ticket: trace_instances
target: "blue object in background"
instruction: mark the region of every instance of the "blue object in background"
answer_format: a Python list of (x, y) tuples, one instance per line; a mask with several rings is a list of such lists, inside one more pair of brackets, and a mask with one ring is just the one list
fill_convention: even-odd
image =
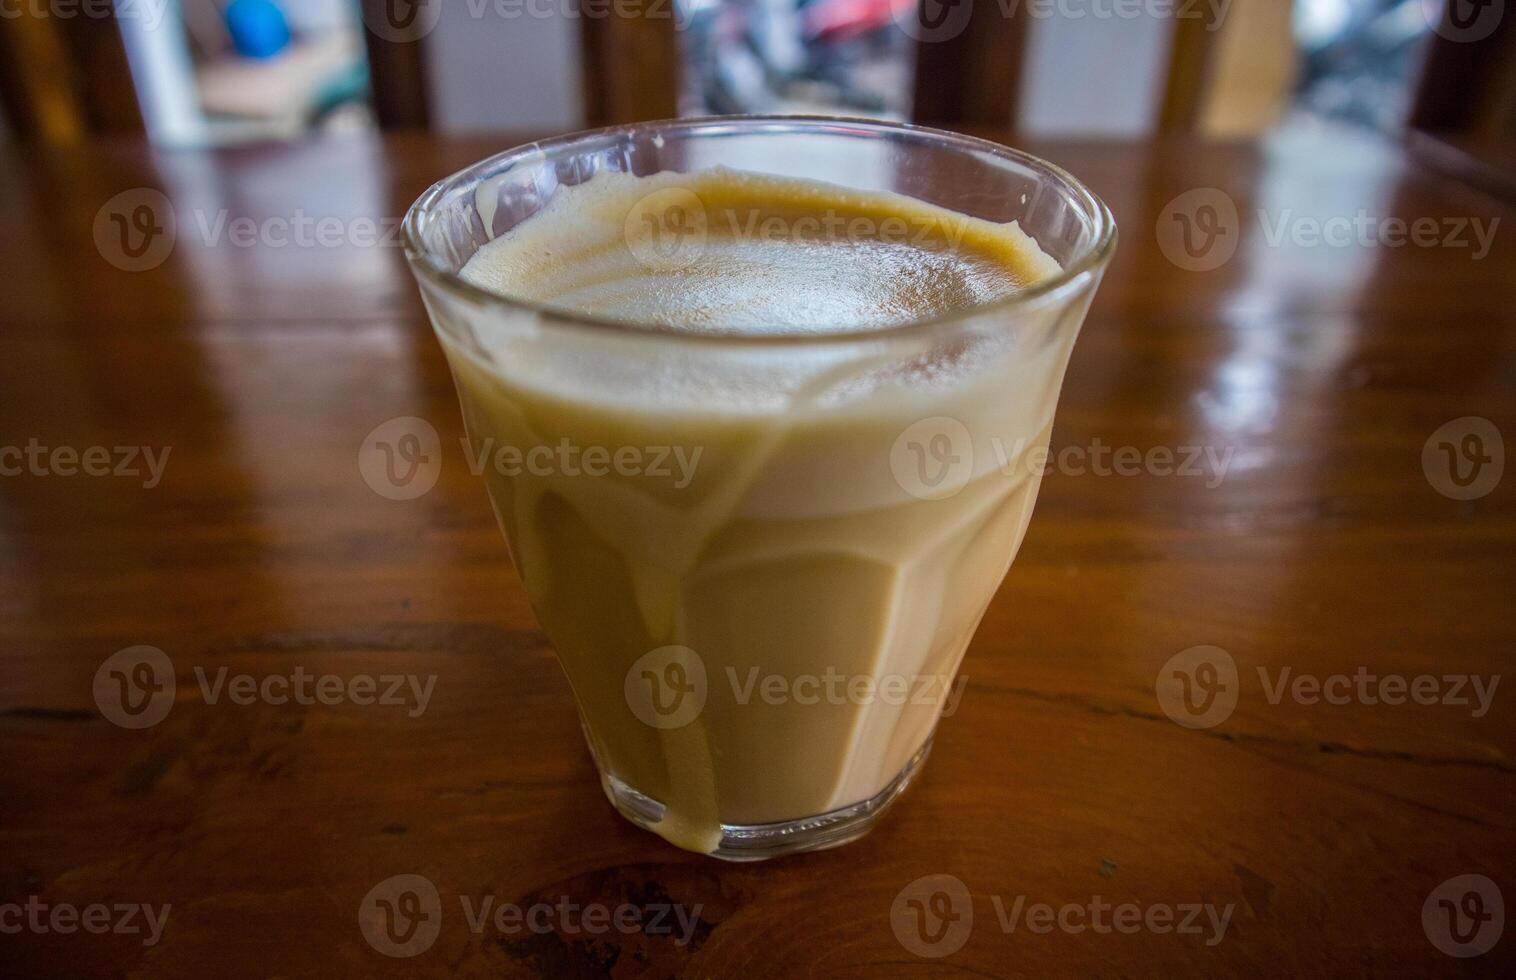
[(276, 55), (289, 45), (291, 35), (283, 10), (271, 0), (234, 0), (225, 10), (226, 24), (236, 50), (243, 57), (262, 59)]

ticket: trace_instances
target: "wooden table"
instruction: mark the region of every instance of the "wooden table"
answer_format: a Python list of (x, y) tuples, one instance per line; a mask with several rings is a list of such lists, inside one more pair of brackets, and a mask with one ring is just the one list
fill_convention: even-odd
[[(1116, 212), (1124, 238), (1069, 369), (1053, 447), (1210, 448), (1194, 475), (1100, 475), (1070, 459), (1048, 477), (1026, 542), (966, 658), (967, 688), (920, 780), (871, 836), (843, 849), (757, 865), (728, 865), (681, 852), (618, 818), (601, 795), (562, 675), (524, 600), (477, 479), (467, 471), (450, 378), (393, 240), (370, 244), (365, 216), (389, 226), (426, 184), (509, 142), (346, 139), (202, 154), (107, 142), (76, 151), (0, 152), (0, 265), (6, 285), (0, 351), (0, 443), (13, 476), (0, 477), (0, 972), (10, 976), (679, 975), (683, 976), (1353, 974), (1479, 975), (1513, 963), (1513, 934), (1478, 959), (1453, 959), (1454, 912), (1488, 915), (1516, 897), (1516, 680), (1499, 685), (1486, 709), (1454, 702), (1507, 669), (1516, 635), (1516, 474), (1472, 500), (1452, 482), (1440, 443), (1490, 460), (1462, 471), (1487, 484), (1506, 447), (1455, 427), (1422, 451), (1439, 426), (1475, 416), (1516, 437), (1516, 213), (1474, 190), (1420, 168), (1392, 142), (1339, 132), (1298, 132), (1254, 144), (1054, 142), (1029, 146), (1083, 176)], [(231, 675), (434, 676), (428, 705), (237, 703), (201, 692), (225, 667)], [(440, 433), (444, 460), (435, 489), (413, 500), (386, 499), (359, 475), (358, 448), (374, 427), (398, 415), (427, 418)], [(408, 901), (394, 875), (423, 875), (439, 902), (406, 959), (381, 956), (360, 926), (360, 909)], [(1383, 217), (1436, 219), (1439, 245), (1312, 244), (1309, 219), (1359, 219), (1376, 232)], [(176, 683), (169, 701), (114, 702), (109, 656), (140, 644), (163, 650)], [(468, 922), (483, 902), (553, 906), (538, 932)], [(1173, 199), (1201, 187), (1224, 195), (1191, 196), (1177, 206), (1216, 235), (1210, 251), (1175, 252)], [(125, 254), (165, 217), (143, 188), (162, 189), (177, 221), (171, 253)], [(1472, 219), (1501, 222), (1485, 254), (1440, 239)], [(157, 943), (132, 921), (116, 905), (172, 907)], [(1435, 676), (1437, 703), (1382, 704), (1421, 675)], [(568, 902), (626, 916), (598, 935), (561, 908)], [(691, 936), (653, 926), (661, 904), (695, 915)], [(115, 446), (170, 453), (157, 476)], [(1303, 674), (1326, 684), (1337, 705), (1292, 686)], [(1497, 924), (1464, 918), (1464, 934), (1486, 944)], [(1176, 669), (1200, 684), (1181, 705)]]

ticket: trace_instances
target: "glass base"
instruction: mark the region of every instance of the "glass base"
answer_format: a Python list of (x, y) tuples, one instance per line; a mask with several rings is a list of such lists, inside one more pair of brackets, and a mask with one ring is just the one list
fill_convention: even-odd
[[(815, 816), (780, 822), (751, 825), (722, 825), (721, 843), (709, 856), (736, 862), (757, 861), (780, 856), (841, 846), (866, 834), (895, 799), (903, 793), (930, 753), (932, 740), (931, 736), (886, 787), (869, 799)], [(664, 805), (602, 770), (601, 782), (607, 796), (617, 811), (633, 823), (654, 832), (664, 813)]]

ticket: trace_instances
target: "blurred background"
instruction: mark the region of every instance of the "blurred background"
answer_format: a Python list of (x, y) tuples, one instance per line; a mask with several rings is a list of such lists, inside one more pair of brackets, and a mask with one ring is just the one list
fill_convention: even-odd
[[(1442, 144), (1479, 157), (1516, 130), (1516, 60), (1501, 0), (418, 0), (0, 0), (0, 139), (65, 143), (99, 133), (144, 133), (158, 146), (213, 145), (376, 128), (423, 128), (438, 132), (554, 132), (680, 114), (783, 112), (867, 115), (1040, 135), (1141, 136), (1163, 131), (1233, 138), (1326, 118), (1384, 131), (1434, 131)], [(1498, 173), (1509, 161), (1486, 159)]]

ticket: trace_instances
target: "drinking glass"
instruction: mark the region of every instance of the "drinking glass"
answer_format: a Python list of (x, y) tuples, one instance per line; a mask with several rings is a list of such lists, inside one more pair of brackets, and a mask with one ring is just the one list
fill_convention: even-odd
[[(939, 719), (962, 692), (956, 673), (978, 623), (1020, 544), (1039, 488), (1056, 401), (1074, 341), (1116, 241), (1108, 208), (1067, 172), (1025, 153), (967, 136), (888, 122), (811, 117), (735, 117), (653, 122), (572, 135), (507, 150), (437, 183), (418, 200), (404, 220), (405, 251), (457, 384), (466, 430), (520, 578), (568, 678), (605, 793), (625, 818), (689, 849), (741, 861), (838, 845), (866, 833), (922, 766)], [(459, 274), (478, 249), (542, 211), (565, 189), (606, 172), (690, 174), (715, 167), (819, 181), (854, 190), (899, 194), (991, 222), (1017, 221), (1062, 270), (999, 301), (915, 321), (798, 332), (760, 321), (736, 332), (693, 332), (670, 324), (602, 318), (482, 290)], [(622, 243), (649, 273), (668, 275), (670, 289), (722, 219), (671, 177), (628, 210)]]

